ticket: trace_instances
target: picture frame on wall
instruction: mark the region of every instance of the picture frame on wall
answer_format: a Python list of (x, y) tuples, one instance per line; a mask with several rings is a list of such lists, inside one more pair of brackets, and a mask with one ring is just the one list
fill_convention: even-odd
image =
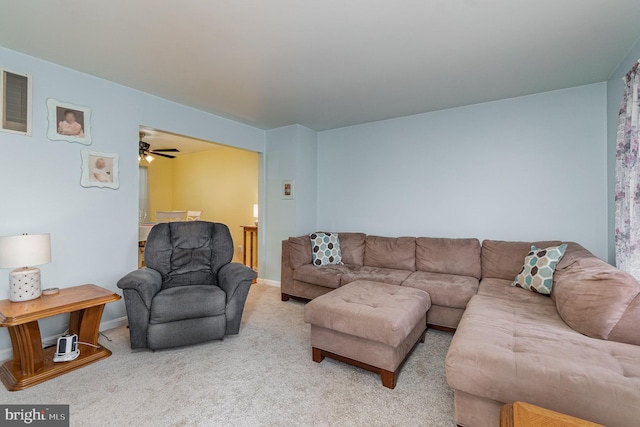
[(49, 98), (46, 102), (48, 113), (48, 120), (47, 137), (51, 140), (59, 140), (88, 145), (92, 144), (91, 133), (91, 109), (86, 106), (81, 106), (68, 103)]
[(281, 193), (282, 199), (287, 200), (293, 200), (295, 196), (295, 181), (293, 180), (283, 180), (282, 183), (281, 189)]
[(81, 149), (82, 165), (82, 170), (81, 185), (84, 187), (94, 187), (115, 189), (119, 189), (119, 156), (115, 153), (107, 153), (94, 151), (87, 149)]

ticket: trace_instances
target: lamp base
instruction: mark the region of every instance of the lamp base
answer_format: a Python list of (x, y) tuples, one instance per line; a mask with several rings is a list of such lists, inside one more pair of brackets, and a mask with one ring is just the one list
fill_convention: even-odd
[(10, 301), (15, 302), (26, 301), (38, 298), (41, 296), (41, 279), (40, 270), (35, 267), (26, 267), (24, 268), (19, 268), (12, 271), (9, 278), (10, 284), (10, 293), (9, 297)]

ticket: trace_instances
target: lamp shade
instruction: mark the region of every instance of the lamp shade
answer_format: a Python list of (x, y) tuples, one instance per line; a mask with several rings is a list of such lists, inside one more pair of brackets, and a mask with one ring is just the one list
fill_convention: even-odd
[(7, 268), (24, 267), (45, 264), (51, 262), (51, 255), (50, 234), (42, 234), (11, 236), (6, 236), (0, 237), (0, 268)]
[(253, 216), (254, 218), (258, 218), (259, 214), (258, 204), (254, 204), (253, 207)]

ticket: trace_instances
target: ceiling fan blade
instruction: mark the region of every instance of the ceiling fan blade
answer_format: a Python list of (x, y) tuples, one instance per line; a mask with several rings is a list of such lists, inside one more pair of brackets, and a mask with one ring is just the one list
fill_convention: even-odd
[(176, 157), (177, 156), (173, 156), (156, 152), (152, 150), (152, 151), (148, 152), (153, 155), (160, 156), (172, 159)]
[(174, 148), (169, 148), (165, 149), (155, 149), (151, 151), (162, 152), (181, 152), (178, 149)]

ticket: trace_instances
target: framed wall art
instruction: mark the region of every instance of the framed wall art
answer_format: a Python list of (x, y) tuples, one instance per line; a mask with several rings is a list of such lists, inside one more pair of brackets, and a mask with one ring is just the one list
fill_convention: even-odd
[(48, 119), (47, 137), (51, 140), (60, 140), (87, 145), (91, 145), (91, 108), (84, 106), (80, 106), (51, 99), (47, 99)]
[(281, 193), (282, 199), (289, 200), (293, 200), (295, 196), (295, 181), (293, 180), (283, 180), (282, 183), (281, 189)]
[(118, 154), (112, 153), (106, 153), (94, 151), (86, 149), (81, 149), (82, 165), (82, 170), (81, 185), (84, 187), (93, 187), (119, 189), (119, 158)]

